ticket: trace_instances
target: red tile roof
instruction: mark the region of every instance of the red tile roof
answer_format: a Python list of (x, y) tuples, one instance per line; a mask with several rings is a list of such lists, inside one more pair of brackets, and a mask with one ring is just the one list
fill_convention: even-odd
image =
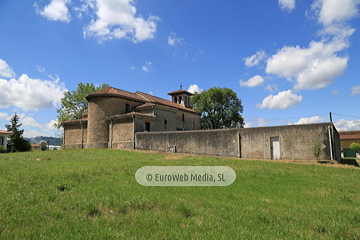
[(115, 88), (111, 87), (107, 87), (107, 88), (100, 90), (96, 92), (90, 94), (86, 97), (87, 99), (92, 96), (99, 95), (107, 94), (108, 95), (119, 95), (123, 97), (128, 98), (139, 101), (144, 102), (144, 99), (133, 93), (122, 90)]
[(175, 109), (176, 111), (176, 108), (171, 107), (163, 105), (156, 104), (154, 103), (149, 103), (151, 102), (140, 105), (134, 108), (136, 109), (147, 108), (145, 107), (159, 106), (171, 109)]
[(5, 134), (9, 134), (10, 135), (14, 133), (12, 132), (6, 131), (4, 130), (0, 130), (0, 133)]
[(148, 94), (137, 91), (134, 93), (137, 94), (140, 96), (144, 97), (145, 99), (149, 99), (150, 102), (157, 103), (161, 105), (163, 105), (179, 109), (190, 112), (194, 113), (198, 113), (195, 110), (188, 108), (180, 104), (172, 102), (168, 100), (167, 100)]
[(340, 135), (340, 140), (360, 140), (360, 134), (347, 134), (345, 135)]
[(174, 91), (167, 94), (169, 95), (173, 95), (181, 93), (185, 93), (191, 95), (192, 95), (194, 94), (184, 90), (176, 90), (178, 91)]
[[(173, 109), (178, 109), (189, 112), (193, 113), (198, 114), (195, 110), (186, 107), (180, 104), (154, 96), (152, 95), (137, 91), (134, 93), (129, 92), (112, 87), (108, 87), (93, 93), (89, 94), (86, 98), (87, 99), (94, 96), (112, 95), (134, 100), (143, 103), (142, 105), (136, 107), (135, 109), (152, 106), (160, 106), (167, 107)], [(117, 115), (114, 116), (140, 115), (148, 116), (150, 115), (134, 112), (125, 114)], [(86, 121), (89, 119), (87, 117), (82, 119), (75, 120), (69, 121), (65, 121), (61, 123), (68, 123)], [(177, 93), (184, 92), (192, 94), (184, 90), (178, 90), (171, 93)]]
[(88, 118), (83, 118), (81, 119), (73, 120), (61, 122), (62, 124), (65, 123), (77, 122), (88, 121)]

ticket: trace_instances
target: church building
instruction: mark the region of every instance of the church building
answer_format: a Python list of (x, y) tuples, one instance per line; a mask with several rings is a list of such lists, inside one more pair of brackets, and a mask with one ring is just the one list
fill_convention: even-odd
[(196, 130), (200, 130), (200, 114), (193, 110), (191, 107), (190, 99), (193, 94), (182, 89), (168, 93), (172, 99), (171, 101), (156, 97), (152, 95), (137, 91), (133, 93), (111, 87), (108, 87), (91, 94), (86, 97), (88, 104), (88, 114), (84, 114), (82, 119), (62, 122), (64, 130), (64, 148), (134, 148), (135, 138), (135, 132), (177, 131)]

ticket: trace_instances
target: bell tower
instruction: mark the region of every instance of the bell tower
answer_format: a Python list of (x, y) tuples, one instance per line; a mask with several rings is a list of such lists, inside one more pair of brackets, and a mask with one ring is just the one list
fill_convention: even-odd
[(175, 91), (168, 93), (172, 98), (172, 102), (176, 103), (188, 108), (191, 108), (190, 99), (193, 94), (187, 91), (182, 89), (182, 83), (180, 86), (180, 90)]

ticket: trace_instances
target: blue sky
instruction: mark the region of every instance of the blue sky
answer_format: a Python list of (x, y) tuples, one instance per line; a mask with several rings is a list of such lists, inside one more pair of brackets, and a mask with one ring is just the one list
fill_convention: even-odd
[(140, 91), (168, 99), (167, 93), (178, 89), (181, 82), (184, 89), (191, 91), (206, 90), (214, 86), (232, 88), (243, 102), (246, 127), (322, 122), (329, 121), (328, 112), (334, 112), (333, 119), (338, 130), (349, 130), (360, 129), (360, 115), (358, 108), (360, 97), (360, 65), (359, 0), (278, 0), (268, 1), (152, 0), (39, 0), (32, 1), (0, 1), (0, 129), (4, 129), (9, 117), (16, 111), (21, 117), (26, 136), (54, 136), (62, 131), (52, 128), (63, 92), (75, 90), (79, 82), (87, 82), (99, 85), (106, 83), (114, 87), (132, 92)]

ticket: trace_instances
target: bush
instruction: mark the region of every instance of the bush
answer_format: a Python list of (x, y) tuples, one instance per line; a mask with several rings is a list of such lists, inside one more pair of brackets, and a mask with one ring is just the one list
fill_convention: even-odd
[(350, 144), (349, 148), (352, 149), (357, 150), (355, 151), (360, 152), (360, 144), (355, 142), (354, 142)]
[(0, 153), (6, 153), (7, 151), (7, 149), (2, 146), (4, 145), (0, 145)]
[(45, 141), (44, 141), (40, 143), (40, 149), (43, 151), (47, 150), (47, 145)]
[(318, 160), (321, 152), (321, 143), (319, 142), (315, 142), (313, 146), (312, 152), (313, 150), (313, 154)]

